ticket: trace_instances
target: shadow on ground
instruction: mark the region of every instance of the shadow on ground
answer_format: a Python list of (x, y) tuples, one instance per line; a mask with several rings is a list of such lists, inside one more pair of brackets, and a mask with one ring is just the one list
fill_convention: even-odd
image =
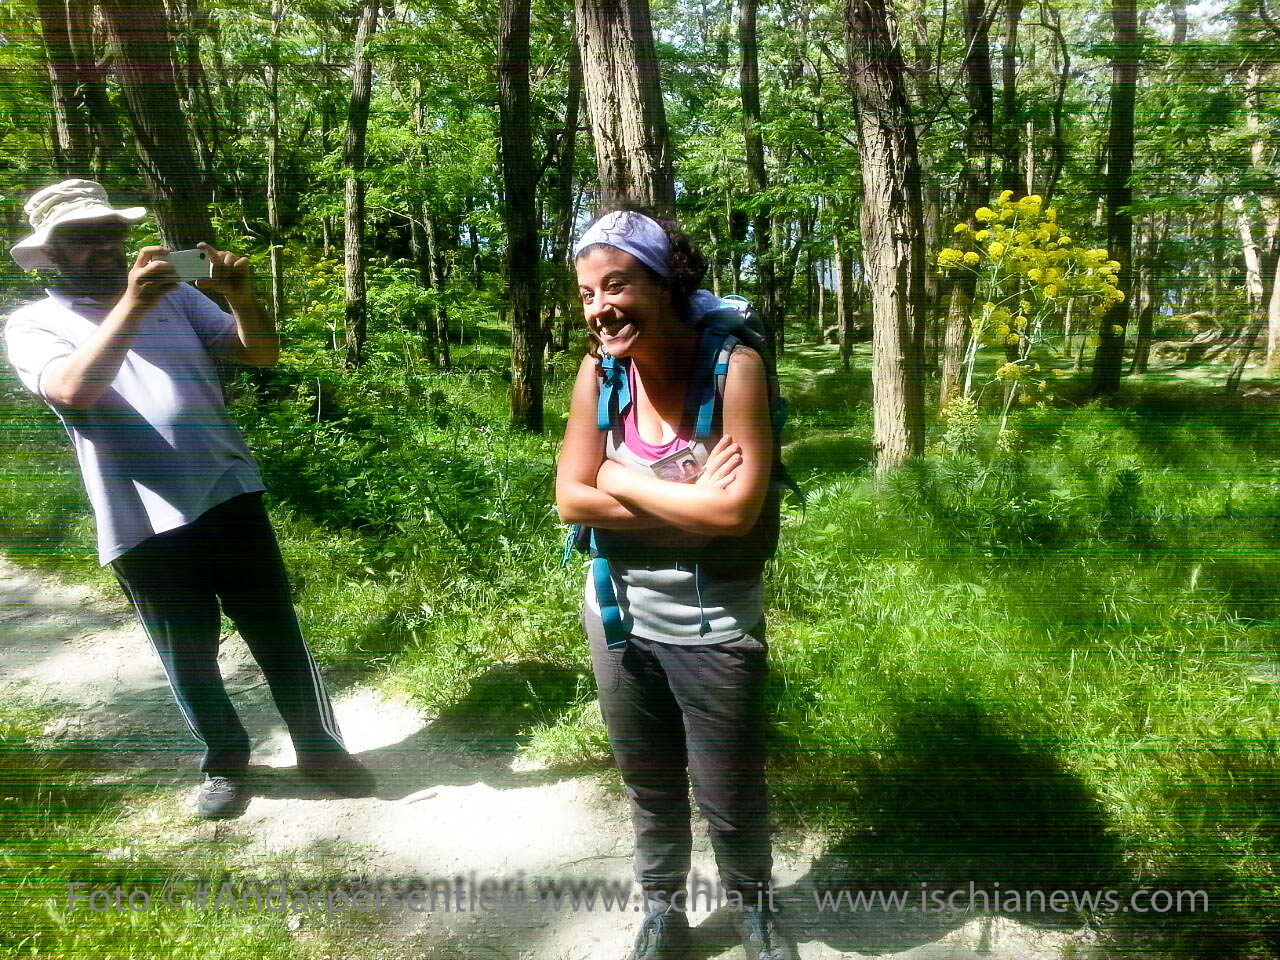
[[(472, 681), (467, 694), (417, 732), (393, 744), (360, 753), (358, 758), (378, 777), (377, 798), (397, 801), (421, 790), (439, 786), (468, 785), (481, 782), (497, 790), (528, 787), (557, 781), (583, 768), (513, 770), (512, 763), (534, 726), (555, 720), (579, 700), (578, 671), (538, 661), (494, 665)], [(257, 792), (258, 796), (319, 798), (331, 796), (326, 789), (308, 784), (295, 770), (259, 767)]]
[[(1089, 890), (1122, 885), (1126, 878), (1120, 846), (1108, 827), (1103, 805), (1055, 755), (1047, 738), (1007, 732), (980, 704), (963, 701), (901, 701), (892, 720), (891, 746), (877, 757), (854, 758), (833, 768), (829, 778), (809, 785), (806, 805), (847, 810), (848, 825), (796, 883), (777, 892), (788, 914), (790, 927), (837, 950), (873, 954), (897, 952), (937, 940), (985, 912), (1007, 916), (1024, 923), (1066, 930), (1081, 926), (1084, 911), (1040, 912), (1037, 898), (1013, 897), (1030, 891)], [(708, 933), (719, 930), (731, 938), (731, 916), (721, 910), (711, 917)], [(854, 907), (859, 894), (870, 907)]]

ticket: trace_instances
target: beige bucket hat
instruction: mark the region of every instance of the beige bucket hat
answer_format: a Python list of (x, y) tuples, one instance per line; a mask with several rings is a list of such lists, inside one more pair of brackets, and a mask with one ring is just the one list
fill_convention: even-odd
[(47, 255), (46, 246), (53, 228), (66, 223), (114, 219), (122, 223), (135, 224), (146, 218), (147, 210), (141, 206), (118, 209), (111, 207), (106, 189), (96, 181), (81, 179), (68, 179), (39, 191), (26, 202), (24, 209), (33, 233), (11, 247), (11, 255), (23, 270), (54, 268), (54, 264)]

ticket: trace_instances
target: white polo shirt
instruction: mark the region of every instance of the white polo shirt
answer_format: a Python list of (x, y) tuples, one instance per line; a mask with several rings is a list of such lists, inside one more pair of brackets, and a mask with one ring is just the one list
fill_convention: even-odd
[(44, 300), (15, 310), (5, 327), (8, 357), (23, 383), (56, 412), (70, 436), (97, 522), (99, 559), (104, 565), (153, 535), (182, 527), (233, 495), (264, 490), (257, 466), (242, 436), (228, 414), (211, 354), (225, 354), (236, 336), (235, 320), (190, 285), (182, 284), (162, 298), (142, 320), (136, 337), (108, 391), (90, 408), (76, 409), (49, 402), (41, 381), (50, 361), (69, 355), (90, 338), (110, 310), (87, 299), (72, 299), (52, 289)]

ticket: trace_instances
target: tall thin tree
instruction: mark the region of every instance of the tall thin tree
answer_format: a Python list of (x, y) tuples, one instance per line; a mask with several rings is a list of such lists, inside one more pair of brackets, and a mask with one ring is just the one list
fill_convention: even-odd
[(283, 0), (272, 0), (270, 40), (266, 70), (268, 109), (267, 168), (266, 190), (272, 314), (278, 321), (285, 313), (284, 274), (284, 251), (281, 233), (279, 153), (280, 143), (280, 85), (281, 33), (284, 16)]
[(1130, 208), (1133, 193), (1130, 181), (1133, 165), (1135, 135), (1134, 124), (1135, 100), (1142, 41), (1138, 32), (1136, 0), (1112, 0), (1113, 50), (1105, 194), (1107, 248), (1111, 256), (1121, 266), (1117, 272), (1119, 290), (1126, 295), (1101, 318), (1092, 374), (1092, 388), (1096, 395), (1113, 395), (1119, 388), (1127, 327), (1133, 290), (1132, 248), (1133, 220)]
[(69, 31), (73, 28), (65, 0), (36, 0), (51, 89), (54, 125), (52, 142), (56, 167), (63, 176), (92, 176), (93, 136), (92, 118), (84, 94), (84, 85), (87, 79), (76, 57)]
[(764, 325), (772, 349), (776, 350), (776, 331), (783, 318), (778, 316), (774, 261), (771, 246), (771, 221), (769, 205), (763, 199), (769, 187), (761, 128), (757, 32), (757, 0), (741, 0), (739, 9), (738, 32), (741, 51), (740, 90), (748, 188), (754, 196), (755, 203), (751, 220), (757, 285), (755, 293), (755, 307)]
[[(963, 217), (971, 217), (979, 205), (986, 201), (990, 192), (993, 122), (993, 85), (989, 44), (989, 29), (984, 0), (966, 0), (964, 17), (965, 57), (964, 70), (968, 108), (964, 137), (965, 157), (959, 202)], [(942, 373), (939, 394), (939, 410), (963, 388), (963, 360), (969, 341), (971, 308), (975, 294), (977, 276), (965, 271), (950, 281), (948, 312), (944, 338)], [(971, 221), (972, 228), (978, 226), (977, 221)]]
[(1025, 193), (1025, 183), (1021, 167), (1022, 157), (1022, 126), (1019, 120), (1019, 108), (1017, 90), (1017, 41), (1025, 0), (1003, 0), (1004, 28), (1001, 45), (1002, 89), (1000, 123), (1001, 184), (1003, 189), (1009, 189), (1019, 196)]
[[(417, 205), (417, 216), (411, 217), (411, 243), (417, 260), (420, 282), (434, 293), (434, 304), (428, 315), (420, 317), (419, 324), (425, 347), (434, 365), (439, 369), (448, 369), (451, 364), (449, 338), (448, 308), (445, 299), (446, 270), (439, 219), (432, 207), (430, 198), (423, 195)], [(433, 162), (426, 137), (425, 99), (422, 82), (418, 77), (413, 84), (413, 112), (415, 137), (417, 141), (420, 169), (424, 182)]]
[(562, 142), (557, 158), (551, 194), (552, 210), (552, 232), (549, 261), (551, 265), (554, 288), (553, 309), (548, 312), (548, 321), (544, 335), (547, 348), (553, 342), (556, 319), (559, 313), (561, 330), (565, 332), (560, 348), (567, 349), (569, 319), (574, 311), (573, 280), (568, 259), (576, 204), (574, 182), (579, 114), (582, 98), (582, 73), (581, 58), (576, 37), (576, 19), (570, 10), (570, 49)]
[(536, 203), (537, 170), (533, 158), (530, 122), (529, 60), (530, 0), (501, 0), (498, 43), (498, 78), (501, 152), (505, 200), (508, 284), (511, 307), (511, 424), (539, 434), (543, 427), (543, 401), (540, 249)]
[(353, 53), (352, 90), (349, 103), (343, 157), (346, 170), (344, 259), (345, 271), (345, 337), (347, 366), (353, 367), (361, 365), (367, 334), (367, 303), (363, 233), (365, 214), (365, 184), (362, 176), (366, 158), (365, 144), (372, 86), (372, 63), (366, 49), (377, 28), (380, 0), (362, 0)]

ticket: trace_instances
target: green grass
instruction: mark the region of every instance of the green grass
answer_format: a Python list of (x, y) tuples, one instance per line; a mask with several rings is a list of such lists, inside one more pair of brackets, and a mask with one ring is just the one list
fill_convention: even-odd
[[(1012, 435), (998, 445), (996, 397), (986, 397), (973, 450), (931, 453), (881, 482), (871, 476), (868, 358), (860, 347), (851, 373), (841, 372), (833, 347), (791, 348), (781, 371), (792, 409), (786, 459), (810, 495), (803, 513), (791, 506), (769, 586), (775, 817), (786, 835), (811, 831), (824, 839), (810, 879), (1026, 887), (1204, 888), (1212, 894), (1210, 915), (1100, 917), (1098, 956), (1256, 957), (1279, 951), (1280, 787), (1277, 777), (1280, 545), (1280, 412), (1258, 399), (1229, 401), (1192, 383), (1134, 382), (1112, 408), (1077, 403), (1080, 386), (1061, 382), (1058, 402), (1016, 411)], [(508, 430), (501, 330), (475, 326), (455, 372), (427, 372), (408, 333), (383, 333), (359, 374), (343, 373), (297, 320), (300, 344), (277, 370), (238, 375), (233, 407), (262, 465), (305, 627), (330, 676), (399, 687), (459, 733), (501, 717), (501, 748), (567, 772), (608, 762), (578, 618), (582, 571), (577, 563), (562, 571), (551, 481), (572, 363), (549, 386), (545, 438)], [(8, 471), (0, 490), (6, 552), (85, 576), (90, 529), (59, 427), (7, 383), (3, 387)], [(58, 828), (84, 847), (116, 809), (68, 805)], [(313, 947), (266, 925), (241, 935), (272, 937), (307, 956)]]
[[(120, 835), (115, 825), (126, 806), (151, 804), (173, 817), (162, 799), (128, 783), (128, 794), (104, 781), (97, 760), (43, 741), (40, 732), (46, 718), (38, 707), (14, 702), (11, 690), (0, 710), (0, 929), (10, 957), (186, 958), (197, 955), (224, 958), (249, 956), (298, 957), (307, 955), (288, 930), (286, 918), (161, 908), (164, 883), (173, 879), (234, 877), (242, 883), (243, 871), (230, 872), (235, 854), (222, 843), (195, 842), (179, 850), (161, 850), (156, 843)], [(107, 898), (117, 886), (128, 892), (142, 891), (157, 904), (148, 910), (115, 909)], [(73, 881), (86, 896), (99, 891), (94, 910), (78, 899), (72, 910), (68, 895)], [(134, 906), (141, 908), (144, 895), (135, 893)]]

